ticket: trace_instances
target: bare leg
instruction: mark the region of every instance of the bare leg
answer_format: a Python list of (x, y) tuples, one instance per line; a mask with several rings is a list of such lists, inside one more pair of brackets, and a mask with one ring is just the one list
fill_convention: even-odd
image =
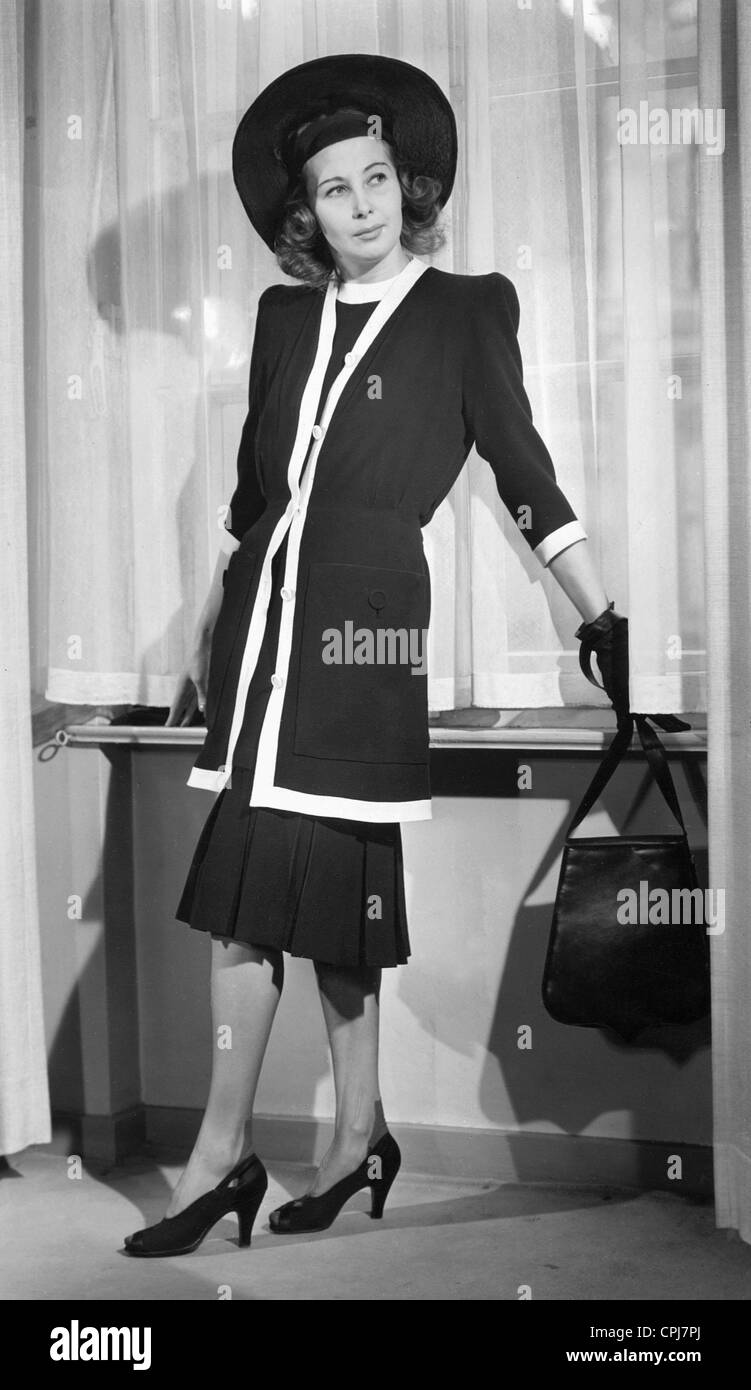
[(195, 1147), (173, 1194), (166, 1215), (173, 1216), (219, 1182), (252, 1147), (245, 1125), (251, 1116), (260, 1071), (283, 983), (283, 953), (216, 939), (212, 939), (211, 994), (213, 1037), (212, 1077), (207, 1105)]
[(324, 1156), (309, 1193), (318, 1196), (360, 1165), (366, 1157), (370, 1148), (386, 1131), (378, 1079), (379, 999), (381, 969), (336, 967), (316, 962), (316, 970), (321, 1001), (332, 1056), (336, 1097), (335, 1139)]

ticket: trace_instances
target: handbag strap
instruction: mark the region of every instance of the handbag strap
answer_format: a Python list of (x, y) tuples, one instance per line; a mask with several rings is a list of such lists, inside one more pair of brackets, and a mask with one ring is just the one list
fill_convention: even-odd
[[(662, 743), (643, 715), (633, 714), (629, 717), (635, 722), (642, 746), (653, 775), (668, 806), (678, 821), (685, 836), (686, 830), (672, 777)], [(616, 733), (581, 800), (566, 832), (568, 837), (593, 807), (631, 744), (633, 732), (633, 722)]]
[(638, 714), (634, 716), (643, 750), (647, 758), (656, 781), (670, 809), (679, 823), (685, 836), (686, 830), (672, 776), (662, 743), (656, 732), (649, 723), (646, 716)]

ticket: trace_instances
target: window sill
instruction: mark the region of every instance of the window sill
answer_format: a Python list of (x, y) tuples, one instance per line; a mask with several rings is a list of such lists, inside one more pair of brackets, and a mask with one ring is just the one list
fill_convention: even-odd
[[(430, 746), (434, 749), (456, 749), (475, 748), (510, 749), (516, 748), (565, 751), (601, 751), (615, 734), (615, 717), (608, 709), (558, 707), (535, 709), (467, 709), (441, 712), (430, 719)], [(201, 748), (205, 737), (205, 728), (122, 725), (112, 726), (105, 715), (93, 711), (84, 721), (75, 723), (73, 719), (47, 734), (58, 744), (69, 746), (116, 745)], [(706, 716), (703, 712), (685, 715), (692, 727), (690, 731), (676, 733), (658, 732), (665, 747), (684, 753), (707, 753)], [(69, 706), (65, 713), (70, 716), (74, 713)]]

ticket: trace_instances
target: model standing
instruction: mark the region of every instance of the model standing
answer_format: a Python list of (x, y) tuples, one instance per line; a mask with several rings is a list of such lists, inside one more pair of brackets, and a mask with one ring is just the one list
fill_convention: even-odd
[(176, 916), (212, 936), (211, 1000), (214, 1025), (232, 1028), (232, 1049), (215, 1049), (209, 1099), (196, 1145), (162, 1221), (125, 1239), (130, 1255), (186, 1254), (228, 1210), (238, 1212), (241, 1245), (248, 1243), (267, 1177), (246, 1136), (260, 1069), (283, 984), (283, 952), (313, 959), (332, 1056), (336, 1096), (335, 1136), (307, 1193), (272, 1213), (271, 1229), (281, 1233), (326, 1227), (353, 1191), (371, 1185), (373, 1216), (380, 1216), (401, 1157), (384, 1119), (378, 1081), (379, 973), (409, 958), (399, 822), (431, 817), (425, 663), (414, 659), (430, 617), (430, 583), (421, 532), (456, 480), (474, 443), (492, 467), (501, 497), (542, 565), (549, 566), (584, 620), (576, 635), (594, 638), (605, 687), (620, 717), (628, 713), (626, 621), (615, 613), (589, 558), (584, 529), (558, 485), (552, 461), (532, 422), (517, 340), (519, 305), (513, 283), (498, 273), (476, 277), (447, 274), (420, 259), (442, 243), (437, 218), (453, 187), (457, 145), (453, 112), (438, 86), (422, 71), (390, 58), (340, 54), (303, 65), (283, 75), (258, 97), (239, 125), (233, 149), (234, 178), (250, 220), (298, 286), (276, 285), (260, 295), (237, 480), (212, 589), (199, 621), (194, 658), (179, 685), (168, 723), (188, 722), (198, 701), (206, 711), (207, 736), (188, 783), (218, 792), (197, 847)]

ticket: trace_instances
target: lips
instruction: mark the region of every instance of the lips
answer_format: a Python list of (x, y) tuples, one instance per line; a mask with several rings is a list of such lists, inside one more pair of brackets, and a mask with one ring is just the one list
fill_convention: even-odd
[(360, 232), (353, 234), (357, 237), (370, 236), (383, 229), (383, 224), (379, 224), (378, 226), (367, 228)]

